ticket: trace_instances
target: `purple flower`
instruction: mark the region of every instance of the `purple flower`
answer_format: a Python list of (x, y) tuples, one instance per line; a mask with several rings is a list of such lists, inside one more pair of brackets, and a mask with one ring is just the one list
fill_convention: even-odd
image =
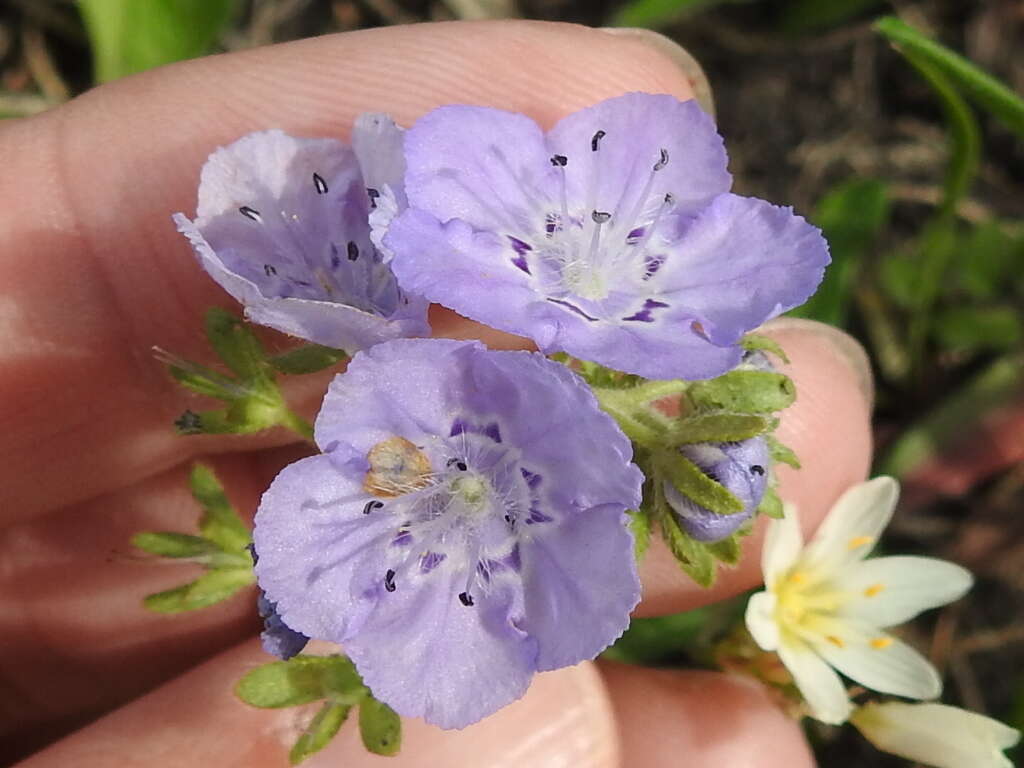
[(670, 96), (633, 93), (599, 103), (565, 118), (546, 134), (527, 116), (471, 105), (440, 107), (422, 118), (406, 133), (406, 191), (410, 207), (393, 221), (384, 242), (395, 252), (394, 270), (402, 287), (496, 328), (531, 337), (545, 353), (559, 350), (619, 370), (657, 379), (713, 377), (735, 366), (742, 355), (737, 343), (745, 332), (805, 300), (815, 289), (830, 258), (820, 232), (790, 210), (728, 193), (731, 183), (725, 150), (711, 120), (694, 101), (681, 102)]
[(425, 300), (402, 291), (392, 273), (388, 256), (374, 245), (399, 204), (405, 204), (400, 180), (405, 167), (401, 155), (402, 130), (382, 115), (363, 115), (354, 126), (352, 150), (338, 140), (295, 138), (277, 130), (250, 134), (212, 154), (202, 170), (196, 219), (192, 221), (180, 213), (173, 216), (179, 230), (189, 238), (204, 269), (229, 293), (243, 304), (250, 320), (314, 342), (352, 352), (389, 339), (429, 333)]
[(694, 539), (705, 542), (718, 541), (732, 534), (753, 516), (765, 492), (770, 459), (767, 443), (763, 437), (755, 437), (744, 441), (718, 444), (705, 443), (682, 446), (679, 451), (710, 477), (720, 483), (743, 503), (744, 509), (740, 512), (728, 515), (718, 514), (696, 504), (682, 494), (666, 481), (664, 487), (666, 498), (682, 528)]
[(264, 495), (256, 519), (254, 539), (259, 551), (258, 581), (288, 626), (307, 635), (343, 644), (372, 693), (400, 713), (452, 729), (469, 725), (523, 695), (534, 672), (555, 669), (594, 657), (622, 633), (640, 593), (624, 510), (639, 505), (642, 474), (631, 462), (631, 444), (596, 402), (586, 385), (567, 369), (535, 353), (490, 351), (474, 341), (401, 340), (379, 345), (354, 357), (346, 373), (335, 377), (316, 422), (316, 441), (324, 453), (287, 466)]

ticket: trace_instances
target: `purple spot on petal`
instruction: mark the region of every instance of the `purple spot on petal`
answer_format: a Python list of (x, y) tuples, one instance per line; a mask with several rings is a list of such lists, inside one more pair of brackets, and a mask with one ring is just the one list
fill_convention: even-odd
[(446, 559), (446, 555), (442, 553), (438, 553), (429, 551), (420, 558), (420, 569), (421, 573), (428, 573), (439, 565)]
[(529, 488), (534, 489), (542, 481), (542, 476), (524, 468), (520, 468), (520, 471)]
[(550, 522), (554, 519), (534, 507), (531, 507), (530, 512), (530, 516), (526, 519), (527, 524)]
[(392, 546), (407, 546), (411, 544), (413, 540), (409, 529), (404, 526), (399, 529), (391, 543)]
[(653, 256), (645, 256), (644, 260), (645, 264), (645, 273), (643, 277), (644, 281), (650, 279), (661, 267), (665, 262), (665, 255), (655, 255)]
[(644, 303), (643, 308), (635, 314), (622, 318), (625, 321), (653, 322), (652, 310), (670, 306), (666, 303), (652, 299), (647, 299)]
[(644, 235), (646, 231), (645, 227), (641, 226), (633, 229), (628, 233), (627, 238), (627, 243), (632, 244), (641, 239)]
[(450, 436), (455, 436), (465, 433), (470, 433), (483, 435), (488, 437), (497, 443), (502, 443), (500, 429), (497, 423), (492, 423), (484, 425), (477, 425), (460, 418), (454, 421), (450, 430)]
[(338, 249), (336, 244), (332, 242), (330, 245), (331, 259), (330, 261), (332, 269), (336, 269), (341, 265), (341, 261)]
[(525, 242), (519, 239), (509, 235), (508, 238), (511, 243), (514, 250), (520, 256), (532, 250), (531, 246)]
[(595, 322), (599, 319), (591, 316), (578, 307), (571, 303), (566, 301), (552, 298), (546, 298), (549, 302), (563, 306), (581, 316), (587, 320), (593, 322)]
[(512, 263), (518, 268), (524, 272), (528, 274), (532, 274), (529, 268), (529, 266), (525, 258), (521, 255), (517, 255), (511, 259)]

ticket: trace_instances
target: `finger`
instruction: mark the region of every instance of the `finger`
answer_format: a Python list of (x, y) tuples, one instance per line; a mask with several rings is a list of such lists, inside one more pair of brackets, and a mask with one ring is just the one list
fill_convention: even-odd
[[(143, 530), (195, 532), (201, 509), (188, 490), (188, 467), (182, 466), (129, 488), (0, 530), (0, 637), (4, 638), (5, 653), (0, 654), (0, 686), (10, 694), (0, 697), (0, 741), (28, 747), (41, 744), (131, 699), (259, 630), (253, 587), (212, 608), (174, 615), (157, 614), (142, 607), (144, 596), (190, 582), (203, 572), (201, 566), (146, 556), (130, 547), (131, 536)], [(250, 520), (262, 492), (282, 466), (300, 457), (293, 447), (260, 454), (242, 454), (210, 461), (243, 519)]]
[[(287, 752), (317, 708), (268, 710), (250, 708), (235, 698), (232, 689), (244, 673), (267, 660), (255, 643), (249, 643), (225, 653), (27, 760), (20, 768), (105, 768), (113, 764), (125, 768), (191, 768), (196, 765), (216, 765), (222, 768), (279, 768), (287, 763)], [(390, 759), (389, 766), (444, 766), (448, 768), (477, 768), (539, 764), (614, 768), (618, 763), (617, 735), (605, 689), (593, 665), (587, 664), (537, 676), (525, 697), (479, 723), (459, 731), (443, 731), (418, 720), (403, 719), (403, 743), (399, 756)], [(359, 741), (355, 712), (329, 747), (303, 764), (312, 768), (343, 765), (349, 768), (380, 765), (380, 759), (367, 753)]]
[[(796, 402), (783, 413), (777, 436), (784, 443), (795, 450), (803, 466), (799, 471), (783, 465), (777, 465), (780, 496), (798, 507), (806, 531), (814, 529), (840, 494), (849, 486), (864, 479), (869, 471), (871, 451), (870, 418), (870, 371), (865, 354), (851, 338), (830, 327), (811, 322), (784, 319), (765, 327), (765, 332), (779, 342), (792, 363), (778, 368), (793, 379), (797, 393)], [(716, 586), (708, 591), (696, 585), (681, 569), (656, 535), (640, 567), (645, 593), (636, 614), (645, 616), (676, 612), (720, 600), (756, 585), (761, 581), (759, 556), (766, 520), (758, 519), (754, 533), (743, 541), (743, 558), (735, 569), (721, 568)]]
[(196, 360), (209, 356), (197, 330), (202, 311), (225, 297), (200, 269), (168, 218), (175, 211), (193, 211), (199, 168), (212, 149), (256, 129), (278, 127), (301, 136), (345, 136), (355, 116), (366, 110), (387, 111), (405, 125), (435, 105), (455, 102), (492, 105), (528, 113), (547, 125), (565, 113), (628, 90), (691, 94), (688, 79), (664, 53), (641, 40), (568, 25), (509, 21), (488, 23), (424, 25), (362, 31), (187, 62), (98, 88), (50, 113), (0, 128), (0, 153), (6, 164), (0, 181), (5, 291), (0, 300), (0, 424), (0, 462), (9, 470), (0, 488), (0, 514), (8, 519), (65, 504), (166, 469), (190, 453), (238, 447), (234, 439), (178, 440), (167, 424), (187, 404), (150, 356), (154, 344)]
[(689, 768), (813, 768), (815, 762), (796, 722), (786, 716), (770, 698), (767, 689), (752, 680), (710, 671), (668, 671), (606, 663), (600, 664), (618, 723), (624, 765), (657, 768), (684, 765)]

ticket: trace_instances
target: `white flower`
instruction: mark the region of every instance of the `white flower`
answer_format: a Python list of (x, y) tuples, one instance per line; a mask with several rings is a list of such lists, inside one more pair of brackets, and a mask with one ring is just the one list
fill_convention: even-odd
[(911, 704), (890, 702), (886, 703), (870, 703), (857, 709), (851, 716), (851, 721), (871, 743), (879, 749), (936, 768), (1013, 768), (1012, 762), (1003, 754), (1004, 750), (1017, 744), (1020, 738), (1020, 732), (993, 719), (955, 707), (938, 704)]
[(957, 600), (973, 583), (970, 573), (957, 565), (936, 559), (904, 556), (864, 559), (890, 520), (898, 497), (898, 483), (891, 478), (881, 477), (852, 487), (838, 500), (806, 548), (794, 508), (787, 507), (785, 519), (772, 521), (763, 549), (762, 566), (766, 590), (750, 597), (745, 622), (756, 642), (766, 651), (776, 651), (793, 677), (814, 718), (835, 724), (846, 721), (852, 708), (844, 685), (836, 671), (873, 690), (916, 699), (932, 699), (941, 693), (941, 679), (933, 666), (919, 653), (881, 629), (905, 622), (924, 610)]

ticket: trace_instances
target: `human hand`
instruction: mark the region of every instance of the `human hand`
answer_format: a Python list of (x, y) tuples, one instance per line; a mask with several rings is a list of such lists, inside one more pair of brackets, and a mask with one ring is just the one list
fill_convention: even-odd
[[(0, 424), (3, 613), (0, 675), (11, 703), (0, 726), (14, 756), (150, 690), (149, 694), (38, 754), (25, 765), (282, 765), (299, 726), (292, 712), (249, 709), (234, 698), (231, 688), (244, 671), (267, 659), (251, 637), (258, 629), (252, 600), (239, 597), (215, 609), (174, 617), (145, 613), (140, 598), (183, 581), (179, 567), (143, 568), (122, 555), (132, 534), (143, 529), (183, 529), (196, 517), (185, 483), (190, 461), (202, 455), (213, 464), (239, 509), (251, 512), (276, 471), (307, 450), (279, 431), (253, 437), (178, 438), (168, 425), (189, 404), (150, 356), (154, 344), (198, 360), (210, 356), (199, 330), (203, 309), (229, 301), (196, 265), (168, 215), (193, 208), (199, 167), (211, 150), (253, 130), (276, 126), (296, 135), (344, 137), (359, 112), (387, 111), (403, 126), (439, 103), (475, 103), (523, 112), (548, 125), (564, 114), (631, 89), (692, 96), (692, 83), (651, 36), (619, 35), (564, 25), (504, 22), (390, 28), (328, 37), (180, 64), (97, 89), (57, 110), (0, 128), (5, 173), (0, 181), (7, 289), (0, 299)], [(402, 753), (391, 765), (493, 766), (525, 763), (582, 765), (796, 766), (813, 764), (798, 729), (752, 684), (715, 673), (663, 671), (589, 663), (538, 676), (525, 698), (463, 732), (442, 731), (417, 721), (406, 721)], [(867, 366), (854, 342), (822, 326), (780, 320), (771, 332), (786, 348), (800, 398), (784, 415), (779, 437), (799, 453), (805, 469), (779, 468), (782, 492), (813, 526), (846, 487), (867, 475), (869, 455)], [(751, 536), (744, 563), (707, 592), (690, 583), (667, 552), (655, 542), (641, 569), (646, 586), (640, 616), (679, 611), (729, 596), (757, 584), (760, 536)], [(354, 728), (344, 728), (331, 746), (306, 763), (354, 766), (378, 760), (363, 751)], [(520, 343), (441, 311), (431, 318), (439, 336), (481, 336), (498, 346)], [(288, 381), (285, 394), (308, 415), (314, 412), (327, 374)]]

